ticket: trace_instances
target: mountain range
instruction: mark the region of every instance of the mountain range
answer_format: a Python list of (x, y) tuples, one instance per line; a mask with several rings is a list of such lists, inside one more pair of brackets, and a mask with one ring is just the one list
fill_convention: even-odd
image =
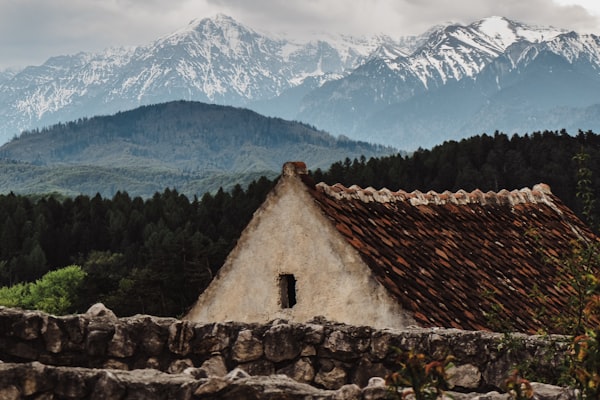
[(313, 168), (327, 169), (332, 163), (347, 158), (378, 157), (396, 153), (396, 149), (332, 136), (305, 124), (261, 115), (246, 109), (187, 101), (175, 101), (142, 107), (108, 116), (100, 116), (57, 124), (47, 128), (30, 130), (0, 147), (0, 192), (35, 193), (57, 192), (68, 195), (85, 194), (111, 196), (119, 190), (134, 196), (148, 197), (169, 187), (191, 196), (215, 191), (222, 187), (227, 190), (236, 184), (244, 185), (261, 176), (275, 178), (286, 161), (301, 159)]
[(261, 32), (246, 26), (225, 15), (193, 21), (188, 25), (145, 46), (109, 49), (99, 53), (83, 53), (53, 57), (40, 66), (31, 66), (19, 71), (0, 72), (0, 144), (22, 131), (80, 118), (113, 113), (145, 105), (177, 100), (189, 100), (246, 107), (266, 115), (302, 121), (334, 134), (409, 150), (485, 132), (523, 133), (544, 130), (600, 130), (600, 39), (594, 35), (585, 35), (549, 27), (532, 26), (500, 17), (490, 17), (468, 25), (450, 24), (435, 26), (421, 35), (398, 38), (382, 35), (355, 37), (329, 33), (301, 39)]

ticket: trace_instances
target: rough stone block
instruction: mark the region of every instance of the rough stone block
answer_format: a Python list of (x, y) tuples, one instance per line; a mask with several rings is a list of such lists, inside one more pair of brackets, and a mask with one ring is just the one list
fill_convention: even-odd
[(279, 362), (296, 358), (300, 353), (302, 349), (302, 345), (298, 338), (298, 332), (294, 329), (292, 325), (283, 324), (273, 326), (265, 333), (264, 340), (264, 351), (267, 359), (274, 362)]
[(191, 343), (194, 336), (194, 325), (188, 321), (176, 321), (169, 328), (168, 347), (170, 351), (176, 354), (184, 356), (188, 355), (191, 351)]
[(278, 370), (277, 373), (279, 374), (283, 374), (299, 382), (304, 383), (309, 383), (313, 382), (315, 375), (315, 369), (309, 357), (302, 357), (296, 362)]
[(67, 341), (65, 334), (61, 328), (63, 324), (61, 320), (52, 316), (48, 316), (48, 317), (44, 319), (44, 322), (41, 328), (41, 332), (45, 345), (46, 350), (52, 353), (60, 353), (63, 349), (63, 343)]
[(264, 352), (262, 342), (254, 336), (252, 331), (248, 329), (244, 329), (239, 332), (237, 339), (232, 347), (232, 359), (237, 362), (246, 362), (256, 360), (262, 357)]

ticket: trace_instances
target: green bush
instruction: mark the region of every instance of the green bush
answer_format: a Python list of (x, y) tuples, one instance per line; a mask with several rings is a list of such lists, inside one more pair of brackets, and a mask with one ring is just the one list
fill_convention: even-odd
[(72, 265), (60, 269), (48, 272), (40, 279), (31, 283), (21, 283), (8, 287), (4, 287), (0, 288), (0, 305), (12, 307), (19, 307), (29, 309), (37, 309), (48, 313), (60, 315), (74, 311), (73, 307), (77, 299), (77, 291), (84, 279), (86, 274), (78, 265)]

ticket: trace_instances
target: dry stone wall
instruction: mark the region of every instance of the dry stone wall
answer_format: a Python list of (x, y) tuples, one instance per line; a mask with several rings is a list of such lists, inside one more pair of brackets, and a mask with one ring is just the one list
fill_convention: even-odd
[(99, 381), (122, 391), (125, 373), (133, 382), (143, 381), (146, 376), (156, 385), (167, 375), (177, 376), (174, 384), (180, 392), (170, 398), (209, 397), (224, 390), (232, 390), (232, 382), (240, 382), (240, 376), (249, 384), (261, 385), (253, 380), (258, 376), (279, 377), (280, 385), (298, 384), (322, 390), (323, 398), (378, 398), (364, 393), (381, 393), (383, 386), (381, 378), (394, 369), (397, 350), (422, 352), (436, 358), (453, 354), (455, 367), (451, 373), (452, 390), (458, 393), (483, 393), (502, 390), (504, 379), (515, 365), (528, 368), (536, 374), (536, 380), (547, 383), (557, 383), (568, 349), (568, 340), (560, 336), (549, 337), (442, 329), (381, 330), (337, 324), (318, 319), (302, 324), (274, 321), (268, 324), (224, 323), (197, 324), (181, 320), (140, 315), (120, 319), (101, 305), (95, 305), (86, 314), (58, 317), (34, 311), (25, 311), (0, 307), (0, 359), (3, 363), (0, 373), (0, 394), (5, 390), (21, 393), (36, 393), (30, 388), (50, 383), (23, 384), (10, 385), (10, 376), (25, 376), (20, 369), (26, 368), (33, 374), (41, 369), (51, 376), (64, 376), (65, 371), (79, 371), (78, 376), (86, 382), (84, 386), (89, 392), (84, 397), (98, 394), (93, 388)]

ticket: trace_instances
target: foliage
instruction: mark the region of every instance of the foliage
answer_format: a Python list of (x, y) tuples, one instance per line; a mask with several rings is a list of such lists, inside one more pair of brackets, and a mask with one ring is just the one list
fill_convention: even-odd
[[(220, 267), (254, 212), (263, 201), (274, 182), (261, 177), (247, 186), (235, 185), (228, 191), (221, 189), (200, 197), (189, 197), (174, 189), (166, 189), (146, 198), (130, 196), (126, 191), (111, 192), (111, 197), (79, 195), (73, 197), (0, 195), (0, 285), (12, 287), (20, 283), (33, 282), (52, 269), (78, 263), (87, 274), (81, 286), (76, 307), (81, 310), (98, 301), (103, 301), (119, 315), (129, 315), (141, 312), (172, 316), (182, 315), (208, 284)], [(431, 150), (419, 150), (410, 156), (401, 154), (377, 159), (362, 157), (333, 164), (326, 173), (318, 169), (312, 174), (316, 181), (413, 190), (438, 190), (520, 188), (545, 181), (569, 207), (594, 215), (595, 208), (584, 208), (584, 198), (574, 195), (584, 189), (574, 180), (579, 162), (572, 157), (583, 149), (586, 153), (585, 167), (595, 171), (600, 165), (600, 137), (590, 132), (570, 136), (564, 132), (543, 132), (530, 135), (509, 137), (503, 134), (482, 135), (458, 142), (450, 141)], [(597, 176), (587, 174), (585, 187), (594, 190), (600, 187)], [(489, 310), (489, 317), (501, 316), (504, 311), (499, 305)], [(62, 127), (72, 130), (74, 135), (85, 135), (80, 126)], [(585, 257), (582, 251), (573, 257)]]
[(600, 333), (600, 328), (593, 330), (589, 330), (586, 334), (578, 336), (574, 339), (573, 344), (571, 372), (575, 379), (576, 385), (579, 390), (580, 398), (587, 399), (596, 399), (600, 398), (600, 345), (598, 341), (598, 336)]
[(33, 308), (33, 303), (32, 305), (31, 298), (30, 289), (31, 283), (19, 283), (12, 286), (6, 286), (0, 288), (0, 305), (8, 307), (19, 307), (29, 309)]
[[(457, 141), (448, 141), (431, 149), (420, 149), (409, 155), (395, 155), (386, 157), (350, 159), (334, 163), (327, 171), (315, 170), (313, 174), (316, 181), (323, 181), (329, 184), (341, 183), (347, 186), (354, 184), (364, 187), (399, 189), (407, 191), (419, 190), (425, 192), (432, 190), (442, 192), (446, 190), (455, 191), (462, 189), (469, 191), (476, 189), (487, 191), (510, 190), (533, 186), (542, 182), (550, 186), (553, 193), (581, 217), (583, 208), (581, 199), (577, 197), (577, 161), (572, 158), (583, 149), (588, 155), (587, 166), (592, 171), (600, 170), (600, 136), (590, 132), (578, 132), (572, 136), (563, 130), (559, 132), (548, 131), (512, 136), (497, 132), (492, 135), (484, 134)], [(589, 178), (590, 187), (597, 192), (600, 188), (600, 177), (596, 175)]]
[(140, 197), (131, 198), (127, 192), (118, 192), (110, 199), (80, 195), (73, 198), (38, 197), (34, 199), (13, 194), (0, 195), (0, 285), (13, 287), (10, 298), (18, 297), (18, 283), (33, 282), (52, 269), (75, 264), (81, 265), (86, 274), (79, 289), (74, 308), (84, 309), (101, 300), (119, 315), (132, 315), (138, 313), (172, 316), (181, 315), (190, 307), (220, 267), (253, 213), (263, 201), (274, 183), (264, 177), (251, 183), (245, 190), (238, 184), (228, 193), (223, 190), (190, 199), (173, 189), (168, 189), (145, 200)]
[(582, 203), (582, 214), (588, 224), (592, 227), (597, 227), (598, 223), (596, 213), (596, 201), (593, 186), (593, 177), (592, 170), (588, 167), (590, 156), (583, 148), (572, 158), (577, 164), (577, 175), (576, 196)]
[(512, 399), (517, 400), (528, 400), (534, 398), (534, 392), (530, 382), (526, 379), (521, 376), (518, 369), (514, 369), (509, 375), (505, 381), (506, 389)]
[[(447, 376), (446, 372), (452, 365), (453, 356), (448, 356), (443, 360), (428, 360), (424, 354), (411, 351), (405, 352), (397, 350), (396, 364), (400, 368), (386, 377), (386, 383), (392, 391), (391, 393), (396, 397), (406, 398), (410, 394), (414, 395), (416, 400), (430, 400), (437, 399), (447, 388)], [(397, 389), (410, 388), (403, 391), (401, 397)]]
[[(0, 192), (43, 193), (58, 191), (74, 196), (81, 193), (92, 195), (98, 192), (111, 198), (118, 190), (125, 190), (133, 196), (151, 197), (155, 192), (170, 186), (189, 196), (218, 191), (219, 186), (230, 190), (236, 183), (247, 184), (264, 174), (274, 179), (285, 161), (301, 159), (313, 167), (325, 167), (347, 156), (358, 157), (362, 154), (373, 156), (393, 154), (395, 149), (337, 137), (301, 123), (266, 117), (245, 109), (186, 101), (176, 101), (167, 103), (144, 106), (112, 115), (86, 118), (26, 132), (0, 148), (0, 159), (13, 161), (0, 161)], [(32, 147), (44, 151), (31, 151)]]
[(10, 287), (4, 287), (0, 288), (0, 304), (6, 306), (41, 310), (49, 313), (58, 315), (65, 314), (72, 311), (76, 301), (79, 288), (86, 274), (79, 266), (72, 265), (60, 269), (48, 272), (40, 279), (32, 283), (20, 283)]

